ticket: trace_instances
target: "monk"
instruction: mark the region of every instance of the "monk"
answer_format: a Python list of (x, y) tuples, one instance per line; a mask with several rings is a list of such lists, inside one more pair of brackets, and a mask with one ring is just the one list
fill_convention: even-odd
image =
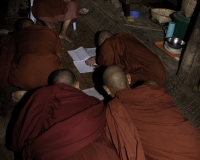
[[(35, 25), (30, 19), (22, 19), (19, 23), (20, 29), (7, 37), (3, 37), (1, 42), (0, 69), (0, 75), (1, 73), (0, 82), (0, 87), (13, 86), (17, 87), (24, 92), (34, 89), (38, 87), (44, 86), (48, 85), (48, 78), (49, 74), (55, 70), (63, 68), (59, 56), (61, 48), (61, 40), (57, 34), (54, 30), (44, 26)], [(18, 99), (19, 92), (17, 92), (16, 96)]]
[[(41, 88), (34, 92), (23, 108), (13, 129), (12, 148), (14, 151), (22, 153), (22, 159), (36, 159), (47, 160), (45, 159), (58, 160), (62, 159), (65, 160), (118, 160), (120, 159), (113, 144), (106, 136), (106, 111), (103, 102), (94, 97), (87, 95), (79, 89), (79, 83), (73, 73), (65, 69), (55, 71), (49, 76), (50, 86)], [(139, 148), (140, 151), (138, 155), (134, 155), (135, 157), (142, 158), (136, 160), (144, 160), (143, 148)], [(138, 143), (134, 143), (135, 148), (138, 148)]]
[(97, 62), (100, 65), (104, 66), (115, 65), (119, 66), (125, 70), (125, 72), (130, 74), (132, 78), (131, 83), (131, 85), (133, 85), (137, 82), (141, 81), (152, 80), (158, 83), (160, 85), (158, 86), (163, 86), (166, 80), (166, 72), (164, 67), (158, 56), (155, 54), (142, 43), (135, 37), (134, 36), (127, 33), (122, 33), (115, 35), (112, 34), (108, 31), (101, 31), (98, 38), (98, 43), (100, 47), (99, 56), (98, 54), (97, 60), (94, 56), (86, 61), (86, 64), (92, 66), (95, 62), (95, 58)]
[(77, 18), (77, 11), (78, 5), (77, 0), (34, 0), (32, 11), (34, 17), (39, 19), (43, 21), (45, 25), (51, 28), (55, 28), (55, 25), (59, 22), (63, 22), (63, 23), (59, 36), (62, 39), (64, 39), (68, 41), (68, 42), (72, 42), (67, 35), (67, 30), (70, 23)]
[[(174, 104), (172, 100), (172, 96), (167, 93), (164, 89), (155, 84), (157, 82), (150, 81), (145, 82), (144, 84), (133, 89), (128, 86), (131, 82), (131, 78), (130, 74), (126, 74), (123, 69), (118, 66), (114, 66), (112, 65), (107, 68), (103, 74), (104, 88), (108, 94), (114, 98), (107, 105), (114, 110), (117, 108), (122, 108), (117, 112), (124, 112), (124, 108), (126, 111), (126, 116), (131, 118), (133, 123), (137, 129), (145, 153), (146, 159), (161, 160), (196, 160), (200, 159), (200, 154), (199, 150), (200, 146), (200, 134), (194, 127), (189, 124), (187, 119), (185, 119), (177, 108)], [(121, 121), (125, 121), (127, 120), (121, 117)]]
[[(13, 130), (13, 135), (11, 148), (15, 151), (21, 153), (21, 159), (46, 159), (57, 160), (61, 159), (66, 160), (131, 160), (129, 159), (138, 160), (145, 160), (144, 153), (137, 131), (134, 127), (130, 127), (120, 121), (120, 117), (116, 117), (119, 114), (112, 113), (104, 107), (103, 102), (94, 97), (87, 95), (79, 89), (79, 83), (74, 75), (71, 71), (64, 69), (54, 71), (50, 76), (49, 79), (51, 86), (43, 87), (34, 92), (21, 111), (19, 115)], [(129, 140), (124, 134), (125, 132), (130, 130), (135, 133)], [(110, 140), (111, 137), (120, 137), (120, 140), (113, 143)], [(109, 122), (105, 121), (108, 116)], [(114, 120), (113, 116), (118, 120)]]

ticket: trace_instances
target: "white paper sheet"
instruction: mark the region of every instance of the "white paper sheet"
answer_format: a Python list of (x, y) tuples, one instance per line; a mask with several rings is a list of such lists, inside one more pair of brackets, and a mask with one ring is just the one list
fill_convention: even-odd
[(93, 57), (96, 56), (96, 48), (86, 48), (87, 53), (91, 56), (89, 57)]
[(84, 90), (81, 90), (88, 95), (98, 98), (100, 100), (104, 100), (104, 97), (100, 94), (99, 93), (94, 87), (93, 88), (89, 88)]
[(91, 57), (96, 56), (96, 48), (86, 48), (81, 47), (77, 48), (78, 49), (68, 51), (69, 55), (72, 57), (74, 64), (80, 73), (82, 73), (93, 72), (94, 70), (93, 68), (87, 65), (86, 66), (85, 60), (86, 60)]
[(85, 48), (81, 47), (77, 48), (78, 49), (68, 51), (69, 55), (71, 56), (74, 61), (86, 60), (91, 57), (87, 52)]
[(93, 68), (87, 65), (86, 66), (85, 60), (81, 61), (74, 61), (74, 64), (80, 73), (94, 72), (93, 71), (95, 70)]

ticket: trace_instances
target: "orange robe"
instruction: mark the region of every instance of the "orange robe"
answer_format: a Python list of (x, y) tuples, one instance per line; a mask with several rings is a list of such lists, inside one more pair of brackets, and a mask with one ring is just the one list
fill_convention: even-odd
[(7, 62), (3, 65), (7, 70), (5, 76), (2, 78), (6, 81), (11, 85), (15, 86), (19, 88), (27, 91), (38, 87), (44, 86), (48, 84), (48, 75), (55, 70), (63, 68), (60, 59), (58, 55), (60, 52), (61, 47), (61, 43), (60, 39), (55, 31), (47, 27), (41, 26), (37, 26), (33, 25), (22, 29), (13, 33), (10, 38), (7, 44), (11, 48), (6, 50), (1, 54), (7, 55), (11, 55), (12, 59), (7, 59)]
[(21, 152), (23, 159), (42, 159), (59, 160), (63, 159), (70, 160), (120, 160), (113, 145), (105, 135), (106, 118), (105, 107), (103, 102), (94, 97), (86, 95), (85, 93), (75, 88), (65, 84), (60, 83), (55, 85), (42, 88), (33, 93), (21, 111), (14, 127), (12, 137), (12, 143), (11, 147), (14, 151)]
[(115, 98), (109, 102), (108, 106), (115, 107), (119, 105), (125, 107), (128, 114), (132, 120), (138, 131), (146, 157), (147, 159), (170, 160), (196, 160), (200, 159), (200, 150), (199, 152), (200, 144), (200, 134), (194, 127), (189, 124), (187, 119), (185, 119), (177, 108), (172, 101), (172, 98), (164, 89), (157, 86), (149, 85), (143, 85), (134, 89), (125, 89), (118, 91)]
[(77, 0), (73, 0), (69, 2), (65, 2), (62, 0), (34, 0), (33, 6), (32, 9), (33, 16), (42, 20), (49, 23), (54, 23), (62, 22), (66, 20), (76, 19), (77, 17), (77, 12), (78, 4)]
[(128, 73), (131, 75), (132, 80), (131, 85), (132, 85), (138, 81), (141, 81), (152, 80), (156, 82), (161, 86), (163, 86), (166, 80), (166, 72), (164, 67), (158, 56), (155, 54), (137, 39), (134, 36), (127, 33), (120, 33), (122, 34), (115, 35), (105, 40), (105, 41), (100, 47), (100, 52), (97, 58), (98, 65), (99, 64), (104, 66), (115, 65), (119, 66), (122, 68)]
[(106, 115), (107, 122), (106, 131), (107, 136), (114, 145), (119, 155), (121, 160), (145, 160), (145, 157), (143, 148), (136, 128), (132, 122), (131, 123), (131, 118), (129, 117), (127, 112), (123, 106), (121, 105), (115, 104), (113, 105), (109, 105), (107, 106)]

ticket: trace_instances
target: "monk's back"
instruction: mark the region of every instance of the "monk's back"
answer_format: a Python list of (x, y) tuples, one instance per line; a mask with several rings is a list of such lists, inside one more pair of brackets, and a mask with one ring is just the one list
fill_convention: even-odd
[(125, 89), (118, 92), (117, 95), (118, 98), (127, 111), (137, 129), (143, 145), (144, 151), (146, 156), (155, 159), (169, 160), (167, 159), (179, 160), (200, 159), (200, 154), (199, 150), (200, 146), (200, 135), (198, 131), (188, 123), (188, 121), (182, 115), (172, 101), (172, 97), (162, 89), (160, 87), (148, 85), (144, 85), (134, 89)]

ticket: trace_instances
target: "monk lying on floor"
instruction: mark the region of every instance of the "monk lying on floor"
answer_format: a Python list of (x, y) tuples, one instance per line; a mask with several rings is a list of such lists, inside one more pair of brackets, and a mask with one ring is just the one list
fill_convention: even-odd
[(159, 86), (163, 86), (166, 80), (166, 72), (164, 67), (158, 56), (155, 54), (148, 48), (136, 38), (134, 36), (127, 33), (123, 33), (115, 35), (112, 34), (108, 31), (101, 31), (98, 38), (98, 43), (100, 47), (99, 55), (97, 57), (93, 57), (85, 61), (87, 65), (93, 65), (96, 60), (98, 64), (104, 66), (115, 65), (119, 66), (125, 70), (125, 71), (131, 75), (132, 79), (131, 81), (131, 85), (132, 85), (139, 81), (153, 80), (159, 84)]
[(18, 102), (18, 95), (24, 94), (24, 91), (28, 91), (35, 88), (43, 86), (48, 85), (48, 77), (51, 72), (55, 70), (63, 68), (59, 56), (61, 48), (61, 42), (59, 37), (54, 30), (44, 26), (40, 26), (36, 25), (29, 19), (23, 19), (19, 22), (20, 30), (16, 31), (11, 35), (2, 38), (0, 46), (1, 50), (0, 59), (0, 87), (8, 86), (11, 85), (17, 87), (22, 90), (24, 90), (23, 93), (18, 94), (17, 91), (16, 98)]
[(131, 78), (129, 74), (126, 75), (124, 71), (120, 67), (116, 66), (109, 66), (105, 71), (103, 75), (103, 80), (105, 85), (104, 88), (107, 93), (114, 98), (108, 103), (108, 107), (112, 109), (114, 113), (115, 112), (123, 112), (125, 116), (119, 119), (126, 122), (127, 119), (133, 119), (128, 123), (133, 123), (137, 129), (145, 153), (146, 159), (155, 160), (196, 160), (200, 159), (200, 154), (199, 150), (200, 146), (200, 134), (194, 127), (189, 124), (187, 119), (185, 119), (177, 108), (172, 101), (172, 96), (167, 93), (164, 89), (160, 87), (154, 82), (147, 83), (133, 89), (130, 89), (129, 85), (131, 81)]
[(78, 7), (77, 0), (34, 0), (32, 10), (34, 17), (35, 17), (41, 20), (45, 23), (45, 25), (51, 28), (55, 28), (55, 25), (59, 22), (63, 22), (62, 28), (60, 33), (59, 36), (62, 39), (64, 39), (68, 41), (69, 42), (71, 42), (67, 35), (67, 29), (71, 21), (77, 18), (77, 9)]
[[(114, 144), (107, 138), (106, 133), (106, 129), (111, 132), (107, 134), (110, 137), (118, 135), (125, 135), (125, 128), (128, 132), (126, 125), (120, 127), (113, 119), (108, 110), (107, 112), (107, 116), (110, 116), (109, 121), (114, 124), (117, 128), (110, 128), (110, 123), (106, 126), (106, 110), (103, 102), (94, 97), (87, 95), (79, 89), (79, 84), (73, 73), (64, 69), (62, 70), (57, 70), (50, 75), (50, 82), (51, 86), (41, 88), (34, 92), (23, 108), (14, 127), (11, 147), (14, 151), (22, 153), (22, 159), (59, 160), (127, 160), (134, 157), (134, 160), (145, 160), (143, 150), (137, 131), (133, 126), (129, 126), (136, 134), (128, 139), (121, 137), (121, 141)], [(131, 157), (127, 157), (126, 147), (136, 153), (128, 155)], [(132, 143), (129, 142), (133, 139)], [(126, 143), (130, 143), (127, 146)]]

